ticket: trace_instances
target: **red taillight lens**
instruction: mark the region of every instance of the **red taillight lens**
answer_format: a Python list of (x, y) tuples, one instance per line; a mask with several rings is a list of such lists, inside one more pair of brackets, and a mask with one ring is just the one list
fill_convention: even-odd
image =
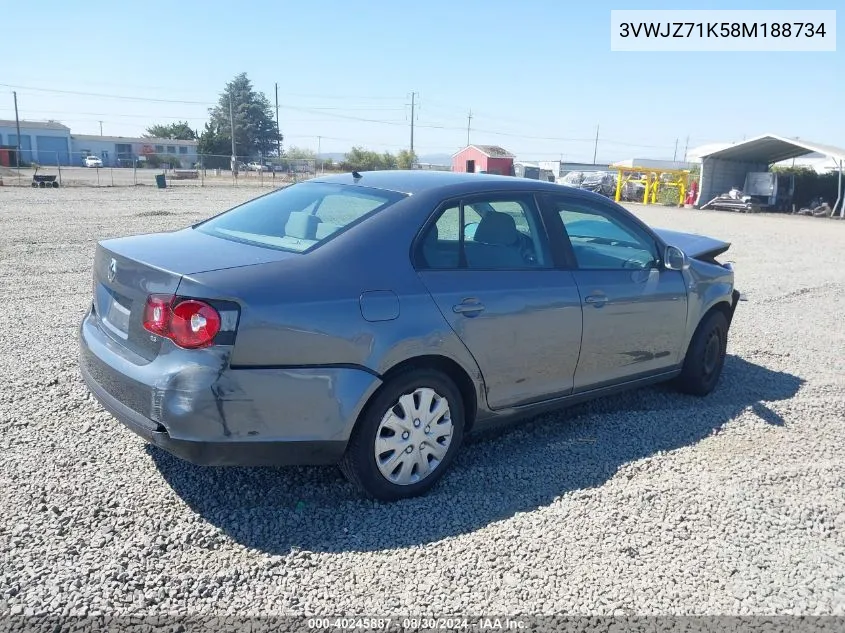
[(178, 345), (185, 348), (198, 348), (210, 345), (220, 329), (221, 321), (219, 313), (211, 306), (203, 302), (194, 300), (186, 300), (177, 304), (172, 310), (172, 318), (170, 326), (171, 338)]
[(205, 347), (211, 345), (221, 326), (221, 318), (216, 309), (205, 302), (191, 299), (179, 301), (176, 297), (169, 295), (150, 295), (146, 303), (143, 322), (144, 328), (153, 333), (170, 339), (177, 345), (184, 348), (193, 349)]
[(171, 304), (174, 298), (172, 295), (150, 295), (146, 302), (143, 320), (143, 325), (146, 330), (158, 335), (168, 337), (168, 329), (171, 317)]

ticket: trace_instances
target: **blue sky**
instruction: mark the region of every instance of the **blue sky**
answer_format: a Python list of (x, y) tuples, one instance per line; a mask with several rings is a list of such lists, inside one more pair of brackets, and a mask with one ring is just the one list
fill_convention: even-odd
[[(37, 21), (27, 3), (13, 3), (4, 10), (3, 61), (0, 65), (0, 118), (14, 118), (11, 90), (17, 90), (21, 118), (62, 120), (76, 133), (100, 133), (111, 135), (139, 135), (149, 123), (187, 119), (199, 130), (224, 84), (238, 72), (247, 72), (256, 88), (273, 100), (274, 82), (279, 82), (280, 120), (286, 146), (320, 147), (322, 151), (343, 152), (353, 145), (391, 152), (408, 146), (410, 91), (420, 95), (415, 144), (418, 154), (452, 152), (466, 143), (467, 112), (473, 110), (471, 142), (503, 145), (523, 159), (591, 159), (596, 125), (600, 126), (598, 159), (617, 160), (634, 157), (673, 158), (677, 138), (681, 159), (687, 136), (691, 147), (773, 132), (845, 147), (843, 44), (837, 53), (621, 53), (609, 51), (611, 8), (667, 9), (698, 8), (687, 2), (570, 2), (520, 3), (491, 0), (405, 2), (324, 0), (317, 3), (272, 1), (239, 3), (186, 0), (162, 2), (148, 0), (142, 3), (49, 2), (35, 12), (50, 18)], [(798, 3), (769, 0), (762, 2), (711, 2), (708, 8), (795, 9)], [(835, 9), (838, 3), (827, 0), (804, 8)], [(135, 96), (136, 100), (110, 98), (103, 95)]]

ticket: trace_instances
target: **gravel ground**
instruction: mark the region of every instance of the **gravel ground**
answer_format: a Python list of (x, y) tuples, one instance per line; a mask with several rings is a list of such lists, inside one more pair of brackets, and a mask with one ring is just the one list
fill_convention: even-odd
[(87, 393), (76, 368), (76, 328), (90, 300), (90, 273), (95, 239), (179, 227), (266, 190), (65, 189), (45, 191), (0, 187), (0, 280), (5, 353), (0, 360), (5, 387), (0, 401), (0, 613), (207, 614), (245, 613), (378, 614), (462, 613), (679, 614), (845, 614), (845, 327), (845, 221), (635, 207), (635, 212), (654, 225), (709, 234), (731, 240), (739, 287), (749, 296), (736, 313), (723, 380), (716, 393), (703, 400), (677, 395), (665, 388), (651, 388), (581, 406), (476, 439), (464, 449), (452, 470), (428, 497), (384, 506), (359, 500), (335, 469), (219, 469), (192, 467), (148, 446), (109, 417)]

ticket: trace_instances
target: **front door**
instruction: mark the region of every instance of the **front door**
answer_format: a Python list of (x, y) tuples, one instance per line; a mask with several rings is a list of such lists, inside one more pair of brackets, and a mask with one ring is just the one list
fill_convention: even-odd
[(581, 339), (581, 306), (580, 297), (571, 271), (555, 269), (552, 263), (542, 222), (532, 195), (508, 194), (450, 202), (443, 206), (424, 234), (417, 262), (420, 276), (444, 317), (475, 359), (483, 375), (489, 408), (497, 409), (540, 401), (571, 394)]
[(580, 357), (574, 379), (574, 392), (582, 391), (670, 370), (683, 361), (687, 316), (686, 284), (682, 272), (664, 269), (657, 244), (645, 228), (610, 204), (562, 194), (546, 198), (551, 205), (550, 221), (560, 220), (559, 228), (567, 239), (566, 245), (576, 266), (573, 272), (583, 303), (583, 333)]

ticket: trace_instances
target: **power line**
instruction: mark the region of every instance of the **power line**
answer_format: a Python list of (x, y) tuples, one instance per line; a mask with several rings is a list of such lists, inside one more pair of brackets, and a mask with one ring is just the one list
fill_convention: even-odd
[(26, 86), (18, 86), (0, 83), (0, 86), (11, 88), (18, 88), (18, 89), (59, 94), (65, 94), (81, 96), (93, 96), (103, 98), (121, 99), (135, 101), (184, 104), (191, 105), (202, 105), (207, 106), (211, 104), (207, 102), (154, 98), (150, 97), (134, 97), (130, 96), (88, 92), (53, 89), (48, 89)]
[[(85, 96), (145, 102), (168, 103), (187, 105), (216, 106), (218, 102), (169, 99), (147, 97), (69, 90), (64, 90), (52, 88), (43, 88), (31, 86), (19, 86), (10, 84), (0, 83), (3, 87), (42, 92), (80, 96)], [(399, 111), (404, 108), (398, 107), (387, 108), (371, 106), (360, 107), (348, 106), (312, 106), (312, 109), (341, 110), (357, 109), (364, 110), (382, 110)], [(366, 97), (325, 97), (297, 95), (304, 98), (337, 98), (366, 100)]]
[[(208, 102), (123, 95), (22, 86), (0, 83), (1, 86), (51, 93), (121, 99), (141, 102), (170, 103), (184, 105), (217, 105), (217, 103)], [(336, 110), (348, 111), (356, 109), (351, 106), (280, 106), (280, 109), (297, 111), (309, 114), (318, 114), (336, 119), (348, 120), (384, 125), (403, 126), (405, 122), (337, 113)], [(590, 142), (594, 139), (572, 137), (540, 136), (487, 129), (475, 128), (473, 131), (483, 134), (508, 138), (554, 142)], [(462, 131), (466, 128), (451, 125), (437, 124), (421, 124), (416, 122), (416, 111), (418, 104), (415, 98), (418, 93), (411, 93), (414, 105), (411, 123), (412, 128), (419, 128), (449, 131)], [(639, 148), (668, 149), (669, 146), (627, 142), (605, 139), (606, 144)], [(174, 117), (154, 115), (148, 118), (170, 118), (193, 121), (204, 120), (208, 117)], [(397, 111), (403, 108), (360, 108), (369, 111)], [(117, 114), (113, 116), (129, 118), (136, 117), (146, 119), (146, 115), (123, 115)], [(595, 141), (594, 154), (597, 154), (597, 137)], [(476, 113), (471, 113), (471, 117), (480, 116)], [(89, 113), (93, 116), (99, 116), (95, 113)]]

